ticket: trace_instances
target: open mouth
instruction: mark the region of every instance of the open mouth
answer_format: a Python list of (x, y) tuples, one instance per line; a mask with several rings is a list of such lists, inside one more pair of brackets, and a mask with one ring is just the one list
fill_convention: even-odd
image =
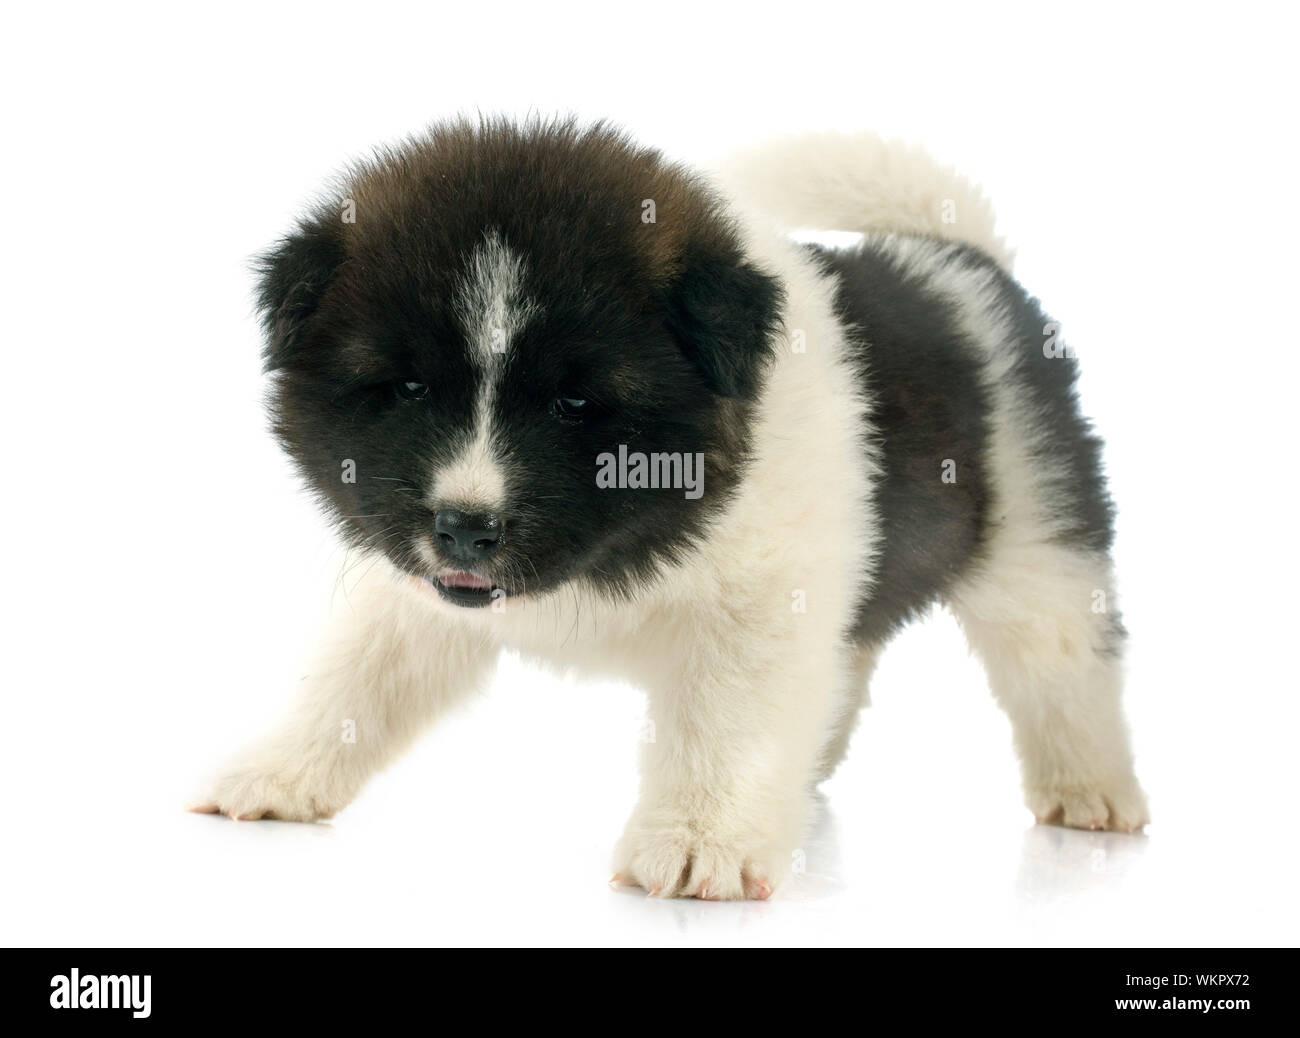
[(440, 595), (447, 600), (461, 606), (473, 607), (487, 605), (497, 598), (505, 597), (506, 592), (487, 578), (465, 571), (442, 571), (433, 582)]

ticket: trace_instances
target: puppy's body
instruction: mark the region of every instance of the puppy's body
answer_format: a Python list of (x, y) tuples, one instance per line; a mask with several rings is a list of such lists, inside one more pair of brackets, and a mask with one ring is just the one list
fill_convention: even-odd
[[(263, 286), (279, 434), (352, 542), (377, 558), (288, 725), (225, 772), (201, 807), (244, 817), (316, 818), (333, 814), (437, 713), (483, 685), (503, 645), (555, 666), (631, 678), (647, 691), (655, 737), (644, 747), (642, 796), (615, 855), (618, 875), (653, 892), (705, 897), (766, 897), (787, 870), (807, 816), (810, 789), (841, 757), (880, 647), (902, 623), (937, 599), (954, 608), (1013, 723), (1029, 805), (1039, 817), (1087, 827), (1135, 828), (1146, 821), (1118, 702), (1122, 628), (1114, 617), (1108, 556), (1112, 515), (1099, 472), (1099, 446), (1076, 410), (1073, 360), (1044, 347), (1048, 320), (1004, 271), (1009, 259), (976, 192), (915, 153), (890, 153), (872, 138), (824, 138), (753, 154), (728, 174), (728, 199), (603, 127), (451, 125), (353, 172), (343, 186), (356, 207), (355, 226), (319, 210), (269, 256)], [(597, 458), (621, 449), (700, 456), (705, 492), (596, 485)], [(862, 248), (838, 253), (795, 245), (780, 224), (868, 231)], [(960, 205), (954, 225), (939, 218), (943, 203)]]

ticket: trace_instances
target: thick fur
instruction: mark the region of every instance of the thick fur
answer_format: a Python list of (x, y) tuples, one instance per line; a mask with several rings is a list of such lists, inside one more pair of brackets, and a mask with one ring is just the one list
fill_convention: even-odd
[[(349, 171), (336, 193), (355, 205), (355, 224), (324, 202), (265, 258), (261, 284), (276, 431), (348, 541), (375, 559), (285, 726), (229, 766), (195, 807), (243, 818), (315, 819), (332, 815), (439, 714), (482, 687), (504, 645), (550, 666), (630, 678), (646, 690), (655, 737), (644, 746), (642, 792), (614, 856), (617, 876), (654, 894), (718, 898), (767, 897), (787, 873), (808, 817), (811, 788), (842, 757), (880, 649), (897, 627), (937, 600), (955, 610), (1012, 722), (1029, 806), (1042, 821), (1132, 830), (1147, 821), (1119, 703), (1122, 640), (1108, 555), (1113, 517), (1099, 469), (1099, 444), (1077, 411), (1074, 360), (1043, 348), (1047, 317), (1008, 275), (1010, 258), (976, 189), (921, 154), (867, 137), (809, 136), (754, 152), (728, 167), (721, 190), (602, 125), (449, 123)], [(597, 456), (619, 449), (700, 454), (704, 490), (597, 486)], [(491, 516), (504, 532), (481, 564), (452, 558), (434, 533), (434, 516), (448, 507)], [(865, 231), (862, 247), (840, 252), (798, 246), (784, 231), (795, 226)], [(492, 586), (489, 604), (469, 609), (447, 589), (461, 569)]]
[(870, 133), (821, 133), (795, 134), (773, 140), (723, 161), (719, 172), (758, 211), (792, 229), (838, 230), (874, 234), (888, 232), (941, 238), (978, 247), (1006, 270), (1012, 269), (1013, 252), (995, 231), (995, 211), (977, 187), (951, 167), (940, 165), (922, 149), (902, 141), (888, 141)]

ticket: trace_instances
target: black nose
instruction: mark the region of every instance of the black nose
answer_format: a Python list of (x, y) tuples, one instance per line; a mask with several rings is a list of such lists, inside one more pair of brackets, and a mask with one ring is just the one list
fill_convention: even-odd
[(501, 522), (495, 515), (480, 513), (469, 513), (455, 509), (439, 509), (435, 516), (435, 535), (443, 552), (453, 559), (466, 562), (480, 562), (492, 556), (499, 546), (501, 538)]

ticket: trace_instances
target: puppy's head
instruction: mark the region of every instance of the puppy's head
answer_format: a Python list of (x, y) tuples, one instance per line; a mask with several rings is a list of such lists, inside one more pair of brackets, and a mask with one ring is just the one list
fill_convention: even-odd
[(684, 171), (606, 127), (558, 123), (445, 124), (348, 172), (338, 189), (263, 258), (259, 291), (276, 433), (351, 543), (382, 552), (401, 569), (430, 581), (449, 602), (477, 606), (500, 596), (544, 594), (569, 581), (583, 581), (608, 594), (628, 594), (662, 564), (708, 542), (710, 527), (744, 470), (751, 407), (761, 387), (780, 313), (779, 284), (749, 263), (717, 199)]

